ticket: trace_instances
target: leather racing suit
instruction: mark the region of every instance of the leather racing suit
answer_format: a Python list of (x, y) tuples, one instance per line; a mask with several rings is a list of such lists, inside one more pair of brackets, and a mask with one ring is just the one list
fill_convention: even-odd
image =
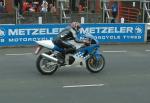
[(57, 37), (53, 39), (53, 43), (59, 47), (64, 49), (64, 53), (62, 54), (73, 53), (76, 51), (76, 47), (73, 45), (67, 42), (70, 40), (73, 40), (78, 43), (82, 43), (82, 41), (78, 40), (77, 37), (77, 31), (75, 29), (71, 28), (67, 28), (63, 30), (58, 34), (58, 36)]

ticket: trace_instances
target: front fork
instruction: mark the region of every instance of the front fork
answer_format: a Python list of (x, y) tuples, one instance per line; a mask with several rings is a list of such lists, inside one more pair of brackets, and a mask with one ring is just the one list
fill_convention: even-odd
[[(92, 55), (94, 58), (93, 62), (97, 62), (99, 60), (100, 60), (101, 55), (100, 57), (101, 54), (99, 50), (97, 49), (95, 49), (88, 57), (87, 59), (91, 57)], [(92, 61), (91, 60), (91, 62), (92, 62)]]

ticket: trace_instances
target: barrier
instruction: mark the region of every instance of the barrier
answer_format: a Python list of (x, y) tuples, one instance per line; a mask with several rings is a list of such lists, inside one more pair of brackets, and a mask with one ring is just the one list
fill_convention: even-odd
[[(147, 41), (147, 39), (145, 35), (146, 31), (145, 24), (114, 24), (110, 23), (112, 24), (87, 24), (83, 25), (83, 31), (86, 31), (94, 35), (99, 41), (99, 42), (104, 43), (143, 43)], [(82, 33), (82, 28), (81, 31)]]
[[(0, 25), (0, 46), (15, 46), (34, 45), (36, 40), (44, 40), (53, 39), (61, 30), (65, 28), (68, 24), (44, 24), (38, 25), (40, 24), (36, 24), (32, 25)], [(147, 41), (146, 29), (145, 24), (140, 24), (140, 23), (138, 24), (81, 24), (83, 28), (81, 28), (80, 33), (82, 35), (86, 33), (89, 33), (95, 36), (95, 38), (99, 40), (100, 43), (143, 43)]]
[(146, 24), (147, 30), (147, 41), (150, 41), (150, 23), (148, 23)]

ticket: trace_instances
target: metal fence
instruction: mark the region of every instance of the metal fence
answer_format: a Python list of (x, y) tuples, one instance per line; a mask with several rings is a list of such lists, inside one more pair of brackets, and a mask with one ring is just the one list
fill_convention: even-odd
[[(18, 19), (16, 17), (16, 13), (10, 14), (4, 13), (0, 13), (0, 24), (14, 24), (18, 23), (17, 21), (19, 20), (19, 25), (20, 24), (29, 24), (38, 23), (38, 18), (41, 17), (42, 17), (42, 22), (43, 24), (48, 23), (63, 23), (75, 21), (81, 22), (81, 17), (84, 17), (85, 21), (85, 23), (107, 23), (111, 21), (112, 20), (111, 13), (111, 8), (107, 7), (106, 3), (107, 5), (112, 0), (92, 0), (95, 1), (99, 1), (99, 7), (98, 11), (94, 12), (91, 12), (91, 10), (92, 10), (90, 5), (89, 2), (86, 2), (86, 8), (84, 12), (78, 12), (80, 11), (75, 12), (71, 11), (71, 15), (70, 13), (68, 17), (71, 19), (63, 20), (61, 19), (64, 18), (61, 14), (61, 11), (64, 11), (60, 9), (60, 6), (58, 2), (57, 6), (58, 6), (57, 14), (53, 14), (49, 12), (48, 13), (32, 12), (26, 12), (24, 15), (25, 19)], [(133, 22), (138, 22), (140, 21), (145, 22), (149, 22), (150, 19), (149, 14), (150, 8), (149, 10), (149, 5), (150, 1), (148, 0), (144, 0), (142, 1), (138, 0), (136, 1), (140, 1), (140, 5), (139, 10), (142, 11), (138, 14), (141, 14), (142, 17), (140, 19), (142, 20), (135, 21)], [(120, 22), (120, 17), (122, 17), (122, 15), (121, 16), (119, 15), (117, 19), (118, 21), (119, 24)], [(130, 16), (129, 13), (123, 13), (122, 11), (122, 14), (124, 14), (128, 15), (125, 17), (129, 17)], [(128, 5), (125, 5), (126, 8), (128, 8)], [(138, 19), (139, 19), (140, 16), (137, 15)], [(96, 5), (97, 4), (93, 3), (92, 5)], [(57, 0), (60, 1), (65, 1), (63, 0)], [(120, 0), (120, 1), (124, 1), (125, 0)], [(96, 9), (96, 6), (93, 7)], [(115, 0), (117, 1), (119, 2), (119, 0)], [(72, 3), (71, 1), (73, 0), (70, 0), (71, 3)], [(130, 11), (132, 10), (127, 10)], [(120, 9), (119, 11), (121, 11)], [(121, 14), (120, 12), (119, 14)]]
[[(37, 18), (42, 17), (42, 22), (43, 24), (50, 23), (60, 23), (60, 21), (61, 19), (59, 14), (52, 14), (48, 12), (49, 13), (38, 13), (32, 12), (34, 13), (28, 12), (24, 14), (24, 19), (22, 19), (20, 20), (20, 24), (35, 24), (39, 23), (39, 19)], [(85, 23), (101, 23), (102, 21), (102, 16), (99, 12), (98, 14), (96, 13), (72, 13), (70, 16), (72, 17), (66, 22), (70, 22), (75, 21), (81, 22), (81, 17), (84, 17), (85, 21)], [(1, 13), (0, 16), (0, 24), (16, 24), (16, 14)]]

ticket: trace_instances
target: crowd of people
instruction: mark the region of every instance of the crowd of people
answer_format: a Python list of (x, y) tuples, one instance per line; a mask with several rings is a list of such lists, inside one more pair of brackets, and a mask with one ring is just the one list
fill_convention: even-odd
[(23, 13), (30, 12), (39, 12), (46, 13), (47, 12), (56, 13), (56, 10), (55, 3), (48, 3), (47, 0), (38, 1), (26, 0), (14, 0), (14, 5), (17, 10), (18, 8), (19, 13), (19, 17), (20, 15), (22, 18), (23, 14)]
[[(56, 6), (58, 2), (57, 0), (11, 0), (13, 1), (12, 4), (13, 5), (14, 3), (14, 7), (19, 9), (19, 11), (20, 15), (21, 15), (26, 12), (44, 12), (44, 13), (48, 12), (55, 13), (57, 12), (57, 8)], [(78, 2), (74, 0), (73, 0), (69, 2), (68, 7), (71, 11), (77, 11), (82, 12), (86, 11), (86, 0), (77, 0), (81, 2)], [(5, 9), (4, 5), (2, 4), (4, 4), (4, 0), (0, 0), (0, 11), (2, 11), (2, 9)], [(1, 13), (3, 12), (0, 12)]]
[(41, 2), (31, 2), (27, 0), (23, 0), (23, 12), (28, 12), (26, 11), (33, 12), (42, 12), (46, 13), (47, 12), (56, 13), (56, 10), (55, 3), (49, 3), (45, 0), (44, 0)]
[[(13, 0), (13, 4), (12, 5), (14, 4), (14, 8), (18, 9), (20, 17), (21, 16), (23, 16), (23, 13), (30, 12), (41, 12), (45, 13), (47, 12), (56, 13), (56, 8), (55, 4), (57, 3), (53, 2), (51, 3), (46, 0), (40, 0), (36, 1), (30, 0)], [(4, 13), (7, 12), (4, 4), (4, 0), (0, 0), (0, 13)]]

